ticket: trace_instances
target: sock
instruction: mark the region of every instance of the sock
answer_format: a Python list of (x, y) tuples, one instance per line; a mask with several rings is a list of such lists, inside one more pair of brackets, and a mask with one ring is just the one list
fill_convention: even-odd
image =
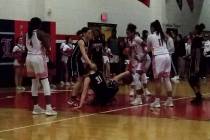
[(201, 93), (199, 92), (196, 93), (196, 98), (201, 99), (202, 97)]

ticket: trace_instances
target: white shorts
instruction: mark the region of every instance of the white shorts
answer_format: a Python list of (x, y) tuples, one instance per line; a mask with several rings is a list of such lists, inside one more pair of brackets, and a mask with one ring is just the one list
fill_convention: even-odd
[(117, 55), (113, 55), (110, 59), (110, 63), (119, 63), (119, 56)]
[(110, 63), (109, 57), (107, 56), (103, 56), (103, 63), (105, 64)]
[(48, 76), (48, 73), (47, 64), (43, 56), (41, 55), (33, 55), (29, 54), (31, 55), (27, 55), (26, 60), (26, 65), (27, 73), (28, 77), (36, 78), (40, 79), (49, 77)]
[(165, 78), (170, 76), (171, 68), (171, 59), (169, 55), (170, 54), (164, 54), (166, 55), (161, 55), (153, 56), (152, 65), (154, 78), (156, 79), (161, 78)]
[(68, 60), (69, 57), (64, 55), (62, 55), (61, 61), (66, 64), (67, 64)]

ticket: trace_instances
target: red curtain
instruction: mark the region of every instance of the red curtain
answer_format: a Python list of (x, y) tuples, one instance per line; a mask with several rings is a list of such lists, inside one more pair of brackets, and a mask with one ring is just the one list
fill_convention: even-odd
[(143, 3), (147, 6), (149, 7), (150, 5), (150, 0), (137, 0)]
[(26, 21), (21, 21), (15, 20), (15, 39), (18, 37), (25, 35), (26, 32), (27, 34), (28, 30), (28, 22)]
[(187, 0), (187, 2), (191, 11), (195, 10), (194, 9), (194, 0)]

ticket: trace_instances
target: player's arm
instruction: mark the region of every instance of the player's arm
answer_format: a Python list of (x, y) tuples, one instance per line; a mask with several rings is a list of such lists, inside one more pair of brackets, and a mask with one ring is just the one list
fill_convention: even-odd
[(148, 36), (147, 43), (147, 49), (144, 51), (151, 52), (152, 51), (151, 38), (152, 37)]
[(51, 50), (50, 45), (50, 35), (40, 30), (39, 29), (37, 33), (38, 35), (38, 39), (41, 41), (42, 45), (45, 49), (47, 54), (49, 54)]
[(77, 107), (75, 107), (75, 109), (79, 109), (83, 107), (85, 100), (89, 87), (90, 81), (91, 81), (89, 77), (86, 77), (84, 80), (83, 90), (81, 95), (80, 102), (79, 106)]
[(92, 63), (87, 54), (85, 49), (85, 45), (83, 41), (80, 40), (78, 43), (78, 44), (80, 48), (80, 50), (85, 61), (88, 65), (92, 65)]

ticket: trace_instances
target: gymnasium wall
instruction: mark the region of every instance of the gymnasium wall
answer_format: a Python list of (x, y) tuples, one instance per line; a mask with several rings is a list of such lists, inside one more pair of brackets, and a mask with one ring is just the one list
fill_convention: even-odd
[(199, 19), (200, 24), (201, 22), (205, 23), (206, 27), (206, 29), (204, 30), (210, 31), (210, 0), (204, 0), (203, 7), (201, 11), (201, 15)]
[[(165, 0), (166, 2), (166, 9), (167, 13), (166, 15), (167, 19), (167, 23), (171, 25), (173, 25), (175, 24), (179, 26), (178, 28), (180, 32), (186, 34), (190, 32), (194, 29), (194, 27), (198, 22), (199, 24), (199, 18), (201, 14), (201, 10), (203, 6), (203, 2), (204, 0), (194, 0), (194, 7), (195, 7), (193, 12), (191, 12), (189, 7), (187, 3), (187, 0), (183, 0), (183, 6), (181, 11), (177, 5), (177, 4), (176, 0)], [(210, 0), (205, 0), (207, 1), (209, 1)]]
[[(150, 8), (141, 3), (136, 0), (0, 0), (0, 18), (7, 19), (15, 19), (28, 20), (34, 16), (38, 16), (47, 21), (56, 21), (57, 30), (57, 34), (75, 34), (76, 31), (87, 24), (87, 22), (100, 22), (100, 15), (103, 11), (108, 13), (108, 23), (118, 24), (118, 36), (125, 36), (125, 30), (127, 23), (132, 22), (137, 25), (141, 32), (144, 28), (149, 29), (149, 24), (153, 19), (158, 19), (165, 25), (178, 25), (181, 33), (187, 33), (193, 29), (194, 25), (198, 23), (202, 6), (203, 0), (194, 0), (196, 6), (193, 12), (191, 12), (185, 0), (183, 0), (183, 7), (181, 12), (177, 5), (176, 0), (151, 0)], [(202, 10), (202, 14), (203, 20), (207, 16), (206, 12)], [(208, 10), (208, 6), (206, 6), (206, 10)], [(205, 0), (206, 2), (209, 0)]]

